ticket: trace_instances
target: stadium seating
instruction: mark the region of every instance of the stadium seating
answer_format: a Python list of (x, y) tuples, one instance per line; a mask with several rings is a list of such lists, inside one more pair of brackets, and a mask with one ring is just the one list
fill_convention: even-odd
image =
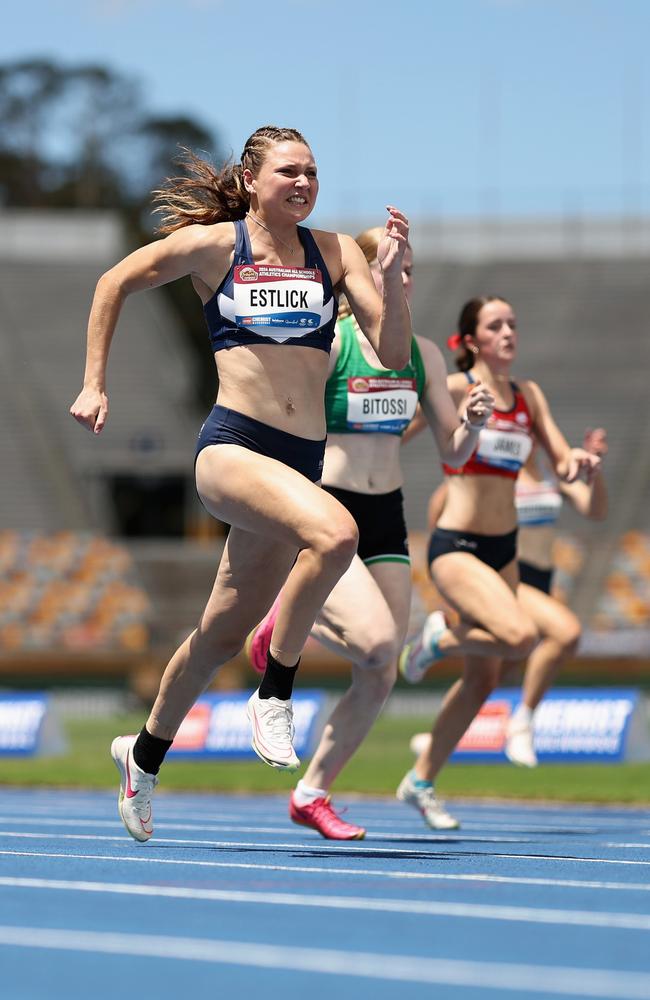
[(593, 615), (592, 625), (596, 630), (605, 631), (616, 629), (647, 629), (650, 621), (650, 536), (639, 532), (628, 532), (620, 538)]
[(144, 651), (148, 646), (151, 606), (148, 598), (136, 578), (132, 560), (125, 546), (98, 536), (69, 532), (48, 535), (8, 532), (0, 532), (0, 655), (29, 650)]

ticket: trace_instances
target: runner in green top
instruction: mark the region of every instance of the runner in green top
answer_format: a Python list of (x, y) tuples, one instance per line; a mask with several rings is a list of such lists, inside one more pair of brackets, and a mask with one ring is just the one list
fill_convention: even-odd
[[(411, 601), (411, 574), (403, 507), (400, 438), (415, 413), (418, 402), (432, 429), (441, 457), (448, 464), (461, 467), (474, 450), (478, 431), (492, 411), (493, 396), (478, 383), (470, 388), (462, 421), (447, 389), (445, 364), (439, 349), (427, 338), (413, 337), (410, 363), (400, 372), (384, 368), (348, 310), (342, 307), (332, 348), (326, 392), (327, 437), (322, 487), (342, 503), (354, 517), (360, 533), (357, 556), (329, 596), (313, 628), (312, 635), (330, 649), (352, 661), (352, 683), (331, 714), (318, 747), (291, 798), (289, 809), (292, 821), (314, 828), (330, 839), (361, 839), (366, 831), (337, 817), (329, 799), (329, 790), (337, 775), (361, 744), (388, 697), (397, 676), (397, 660), (404, 643)], [(278, 602), (252, 635), (247, 646), (253, 665), (264, 667)], [(376, 227), (356, 238), (367, 258), (379, 292), (383, 293), (376, 249), (383, 230)], [(408, 298), (411, 289), (412, 253), (408, 246), (403, 259), (402, 278)]]
[(363, 352), (359, 336), (359, 329), (353, 314), (339, 318), (336, 329), (337, 355), (326, 385), (325, 400), (328, 435), (336, 433), (385, 433), (402, 435), (412, 418), (426, 385), (426, 374), (421, 352), (416, 337), (412, 339), (411, 358), (407, 366), (399, 371), (391, 370), (369, 363)]

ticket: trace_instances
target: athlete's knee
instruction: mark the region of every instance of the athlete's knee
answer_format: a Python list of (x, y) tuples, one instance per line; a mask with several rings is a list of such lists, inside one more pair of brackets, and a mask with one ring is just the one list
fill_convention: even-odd
[(581, 626), (579, 620), (570, 612), (563, 621), (556, 634), (556, 639), (561, 646), (564, 655), (570, 655), (575, 652), (579, 643), (581, 635)]
[(382, 655), (379, 659), (358, 664), (358, 668), (354, 672), (354, 682), (359, 688), (363, 688), (364, 696), (370, 701), (384, 701), (391, 692), (397, 679), (397, 656), (387, 659)]
[(395, 665), (401, 650), (401, 646), (394, 631), (391, 631), (383, 635), (376, 636), (361, 648), (359, 655), (358, 664), (360, 668), (369, 673), (380, 675), (385, 672), (389, 674), (396, 669)]
[(532, 620), (528, 619), (520, 624), (520, 629), (518, 638), (515, 647), (515, 654), (516, 658), (521, 658), (528, 657), (539, 641), (539, 634), (537, 629)]
[(529, 656), (539, 639), (539, 634), (532, 620), (526, 616), (521, 615), (505, 623), (501, 630), (500, 640), (508, 647), (505, 654), (508, 659), (524, 659)]
[(318, 538), (314, 547), (324, 559), (333, 564), (340, 564), (346, 569), (356, 553), (359, 535), (357, 525), (353, 518), (344, 511), (327, 523), (321, 526)]

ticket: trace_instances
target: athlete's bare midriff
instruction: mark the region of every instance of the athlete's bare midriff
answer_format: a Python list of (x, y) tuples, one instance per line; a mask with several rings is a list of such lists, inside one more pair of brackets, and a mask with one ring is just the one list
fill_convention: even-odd
[(499, 535), (509, 533), (517, 527), (517, 519), (514, 501), (514, 479), (489, 475), (469, 475), (447, 476), (447, 494), (444, 508), (436, 526), (443, 529), (490, 535)]
[(323, 476), (324, 485), (371, 495), (380, 495), (398, 489), (404, 483), (399, 459), (401, 438), (397, 435), (384, 433), (359, 433), (345, 434), (329, 433), (325, 457)]
[[(554, 524), (539, 524), (528, 526), (524, 525), (519, 528), (518, 539), (518, 556), (520, 560), (543, 570), (549, 570), (553, 568), (552, 552), (553, 544), (556, 534), (556, 528)], [(520, 471), (518, 479), (518, 486), (527, 489), (533, 489), (546, 482), (536, 462), (534, 449), (527, 462)]]
[(326, 435), (324, 393), (328, 370), (328, 354), (323, 350), (308, 347), (277, 345), (256, 344), (238, 346), (217, 352), (215, 356), (219, 381), (217, 404), (237, 411), (277, 429), (311, 440), (322, 440)]

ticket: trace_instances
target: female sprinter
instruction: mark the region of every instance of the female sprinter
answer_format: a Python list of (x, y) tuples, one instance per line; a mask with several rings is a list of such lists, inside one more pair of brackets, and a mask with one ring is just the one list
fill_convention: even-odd
[(284, 584), (285, 601), (275, 624), (265, 675), (248, 705), (254, 751), (271, 766), (293, 771), (299, 763), (292, 746), (291, 686), (301, 651), (322, 603), (355, 555), (358, 533), (353, 518), (334, 497), (319, 488), (325, 443), (324, 391), (337, 311), (336, 290), (343, 290), (382, 364), (400, 369), (410, 358), (410, 316), (402, 279), (402, 260), (408, 237), (408, 220), (392, 206), (378, 250), (384, 292), (379, 296), (363, 254), (351, 237), (300, 227), (314, 207), (318, 191), (316, 164), (308, 142), (297, 130), (264, 126), (247, 139), (240, 162), (217, 173), (206, 163), (188, 153), (187, 174), (156, 194), (163, 213), (162, 240), (134, 252), (100, 278), (90, 314), (84, 386), (70, 412), (86, 429), (99, 434), (107, 420), (106, 369), (110, 342), (126, 296), (189, 275), (203, 304), (220, 381), (217, 402), (199, 433), (195, 469), (198, 494), (211, 515), (231, 525), (212, 593), (199, 623), (168, 663), (152, 712), (138, 737), (117, 737), (111, 751), (121, 776), (120, 813), (130, 835), (143, 842), (152, 835), (151, 803), (157, 772), (184, 716), (222, 663), (234, 656)]
[(517, 525), (514, 492), (516, 478), (536, 439), (545, 450), (559, 479), (571, 483), (582, 473), (589, 481), (601, 460), (583, 449), (571, 449), (554, 421), (544, 394), (534, 381), (513, 382), (511, 369), (516, 357), (518, 335), (514, 310), (505, 299), (493, 296), (470, 299), (462, 309), (459, 321), (459, 372), (448, 377), (450, 393), (460, 408), (471, 385), (479, 380), (496, 398), (495, 408), (486, 428), (480, 432), (476, 452), (461, 470), (446, 466), (447, 497), (428, 549), (432, 578), (446, 602), (458, 613), (461, 623), (449, 629), (441, 611), (432, 613), (417, 639), (405, 648), (400, 661), (400, 670), (411, 683), (419, 682), (434, 660), (451, 655), (464, 657), (464, 673), (447, 694), (432, 730), (431, 741), (398, 787), (397, 798), (416, 807), (431, 827), (445, 830), (459, 826), (435, 798), (433, 781), (499, 679), (503, 662), (527, 658), (539, 638), (533, 619), (517, 599)]
[[(339, 501), (353, 516), (359, 531), (359, 551), (321, 609), (311, 634), (332, 650), (352, 661), (352, 683), (328, 719), (319, 745), (290, 800), (289, 810), (292, 821), (315, 829), (330, 839), (361, 839), (366, 831), (341, 819), (330, 804), (329, 791), (334, 780), (365, 738), (395, 683), (398, 657), (406, 635), (411, 597), (411, 571), (403, 510), (400, 439), (420, 403), (445, 461), (459, 466), (469, 457), (477, 441), (478, 430), (491, 412), (493, 397), (479, 384), (466, 397), (462, 424), (446, 386), (446, 371), (440, 350), (427, 338), (413, 337), (409, 363), (398, 369), (385, 368), (364, 336), (354, 313), (343, 307), (336, 329), (325, 396), (328, 435), (323, 476), (324, 490)], [(382, 295), (382, 271), (377, 258), (383, 231), (375, 227), (356, 238), (369, 263), (378, 291)], [(263, 670), (277, 605), (252, 636), (248, 649), (254, 666)], [(407, 297), (411, 290), (412, 252), (407, 245), (402, 262), (402, 279)], [(283, 608), (286, 590), (278, 603)]]
[[(568, 484), (549, 472), (544, 472), (539, 457), (539, 446), (535, 444), (516, 481), (515, 495), (518, 529), (517, 547), (519, 578), (517, 597), (520, 604), (533, 620), (541, 639), (530, 655), (525, 667), (521, 701), (509, 721), (504, 750), (510, 761), (520, 766), (535, 767), (537, 763), (533, 739), (533, 716), (537, 707), (554, 682), (562, 665), (578, 646), (581, 630), (579, 620), (565, 604), (551, 596), (553, 572), (552, 553), (557, 521), (564, 497), (569, 500), (578, 513), (592, 520), (603, 520), (607, 513), (607, 491), (600, 469), (595, 469), (590, 484), (580, 479)], [(447, 487), (444, 482), (431, 497), (428, 510), (429, 529), (434, 531), (444, 505)], [(602, 457), (607, 451), (605, 430), (599, 429), (586, 432), (583, 444), (585, 450)], [(431, 741), (428, 733), (414, 736), (414, 746), (422, 748)], [(511, 670), (520, 664), (510, 664)]]
[[(604, 520), (607, 515), (607, 490), (600, 468), (596, 468), (589, 482), (578, 480), (568, 483), (544, 473), (535, 446), (516, 483), (515, 500), (519, 528), (518, 537), (518, 564), (520, 581), (517, 592), (518, 601), (534, 622), (542, 639), (529, 656), (524, 673), (521, 702), (510, 719), (506, 736), (505, 753), (512, 762), (522, 766), (535, 767), (537, 763), (533, 739), (533, 718), (535, 710), (555, 680), (564, 662), (577, 648), (581, 631), (579, 620), (571, 610), (551, 595), (553, 571), (552, 552), (557, 520), (560, 512), (563, 498), (567, 498), (578, 513), (592, 520)], [(588, 452), (603, 458), (607, 451), (606, 432), (600, 428), (586, 432), (582, 446)]]

